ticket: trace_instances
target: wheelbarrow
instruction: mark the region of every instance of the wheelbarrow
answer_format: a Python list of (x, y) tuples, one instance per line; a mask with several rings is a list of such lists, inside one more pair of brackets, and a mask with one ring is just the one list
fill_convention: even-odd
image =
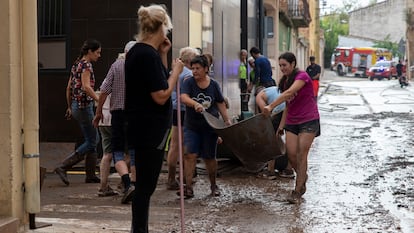
[(267, 162), (273, 159), (277, 159), (285, 154), (285, 144), (279, 135), (275, 134), (273, 126), (272, 127), (271, 117), (267, 117), (262, 114), (258, 114), (227, 127), (224, 122), (204, 110), (202, 113), (204, 117), (209, 124), (222, 139), (224, 144), (228, 147), (242, 164), (247, 171), (255, 173), (260, 171), (265, 167)]

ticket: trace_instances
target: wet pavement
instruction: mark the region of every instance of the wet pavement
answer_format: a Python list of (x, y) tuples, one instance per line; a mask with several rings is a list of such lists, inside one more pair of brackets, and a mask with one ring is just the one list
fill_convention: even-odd
[[(217, 181), (222, 191), (221, 197), (210, 197), (209, 182), (200, 164), (195, 186), (195, 198), (185, 201), (185, 232), (243, 232), (260, 233), (287, 232), (291, 233), (360, 232), (414, 232), (414, 160), (412, 132), (414, 132), (414, 87), (400, 88), (396, 80), (372, 82), (362, 78), (338, 77), (326, 70), (321, 85), (319, 102), (322, 135), (315, 140), (310, 152), (307, 191), (299, 205), (287, 204), (286, 198), (294, 186), (294, 180), (278, 177), (273, 180), (263, 179), (227, 162), (220, 162), (220, 175)], [(26, 232), (129, 232), (131, 213), (130, 206), (120, 204), (120, 197), (97, 197), (98, 184), (84, 184), (84, 175), (74, 174), (69, 175), (71, 183), (69, 187), (64, 186), (55, 174), (48, 173), (43, 186), (41, 196), (42, 205), (40, 213), (35, 216), (38, 224), (48, 223), (53, 225)], [(162, 172), (157, 189), (152, 200), (150, 223), (150, 232), (158, 233), (181, 232), (180, 201), (175, 192), (166, 190), (166, 174)], [(55, 162), (65, 155), (58, 145), (50, 155), (41, 157), (41, 163), (51, 171)], [(112, 187), (116, 187), (120, 180), (114, 173), (110, 179)], [(52, 145), (47, 145), (41, 155), (47, 154)], [(64, 150), (70, 150), (72, 145), (64, 145)]]

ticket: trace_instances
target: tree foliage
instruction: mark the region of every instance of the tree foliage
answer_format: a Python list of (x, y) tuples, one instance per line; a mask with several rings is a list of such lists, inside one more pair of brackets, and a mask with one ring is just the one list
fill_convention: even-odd
[(332, 14), (323, 16), (320, 22), (321, 23), (320, 27), (324, 32), (325, 44), (324, 55), (325, 67), (329, 67), (331, 54), (338, 45), (338, 35), (348, 35), (349, 31), (348, 18), (349, 20), (348, 14), (344, 13), (340, 13), (338, 14)]
[[(322, 16), (320, 22), (320, 27), (324, 32), (325, 44), (324, 55), (325, 67), (330, 67), (330, 62), (331, 56), (334, 50), (338, 45), (338, 36), (341, 35), (345, 36), (349, 34), (349, 16), (348, 12), (355, 10), (361, 7), (360, 1), (356, 0), (344, 0), (342, 2), (343, 6), (335, 9), (329, 14)], [(370, 4), (371, 3), (375, 3), (377, 0), (371, 0)]]
[(390, 35), (388, 34), (382, 41), (378, 41), (375, 43), (374, 43), (373, 47), (379, 48), (383, 48), (387, 49), (391, 51), (393, 55), (393, 57), (399, 57), (399, 58), (403, 57), (404, 54), (400, 51), (398, 43), (392, 42), (390, 39)]

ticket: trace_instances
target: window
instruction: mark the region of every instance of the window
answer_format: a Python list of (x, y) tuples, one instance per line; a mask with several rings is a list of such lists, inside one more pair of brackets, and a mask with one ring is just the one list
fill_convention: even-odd
[(65, 27), (64, 17), (64, 13), (63, 0), (40, 0), (39, 3), (39, 31), (40, 37), (44, 38), (51, 37), (60, 37), (65, 36), (66, 32)]
[(190, 41), (189, 43), (191, 47), (197, 48), (197, 47), (202, 49), (203, 53), (212, 53), (213, 49), (213, 4), (212, 0), (190, 0), (190, 14), (189, 18), (190, 36)]
[(39, 38), (38, 47), (38, 53), (39, 69), (66, 69), (67, 65), (67, 55), (66, 51), (67, 37), (67, 26), (68, 18), (67, 5), (69, 1), (59, 0), (38, 0), (38, 34)]
[(350, 51), (348, 50), (343, 51), (345, 52), (345, 57), (348, 57), (350, 55)]

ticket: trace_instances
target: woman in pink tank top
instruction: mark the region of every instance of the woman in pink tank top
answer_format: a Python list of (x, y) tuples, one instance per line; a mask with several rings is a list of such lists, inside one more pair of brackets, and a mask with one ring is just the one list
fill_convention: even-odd
[(295, 204), (300, 202), (303, 194), (306, 192), (306, 182), (308, 177), (307, 173), (308, 161), (308, 153), (315, 137), (320, 136), (320, 131), (319, 114), (316, 101), (314, 97), (313, 90), (312, 81), (306, 72), (299, 70), (296, 66), (297, 62), (294, 54), (290, 52), (286, 52), (279, 56), (279, 65), (283, 75), (279, 85), (282, 94), (274, 101), (265, 107), (263, 113), (268, 116), (275, 107), (284, 102), (287, 104), (279, 127), (279, 133), (282, 134), (286, 133), (286, 147), (289, 160), (296, 173), (296, 183), (295, 188), (287, 199), (289, 203)]

